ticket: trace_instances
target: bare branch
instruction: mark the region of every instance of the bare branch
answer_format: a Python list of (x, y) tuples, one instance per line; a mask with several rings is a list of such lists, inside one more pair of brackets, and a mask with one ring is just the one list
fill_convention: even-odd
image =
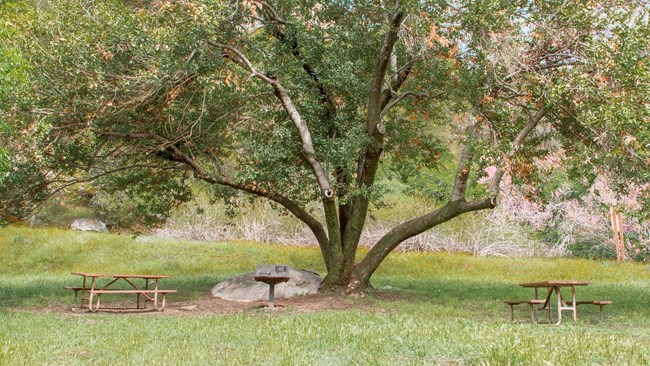
[(267, 13), (269, 18), (281, 25), (287, 24), (286, 20), (279, 16), (279, 14), (276, 9), (264, 1), (254, 1), (254, 2), (260, 10), (262, 10), (266, 13)]
[(414, 97), (418, 99), (435, 99), (443, 95), (443, 93), (439, 93), (432, 95), (425, 93), (417, 93), (410, 91), (401, 94), (395, 99), (386, 105), (383, 109), (381, 113), (382, 117), (389, 111), (407, 97)]
[(281, 27), (288, 23), (285, 19), (281, 17), (276, 9), (268, 3), (264, 1), (255, 1), (253, 2), (263, 15), (261, 16), (253, 16), (253, 18), (266, 25), (266, 29), (268, 33), (280, 42), (289, 47), (292, 54), (301, 65), (308, 77), (314, 82), (322, 104), (326, 106), (325, 117), (330, 117), (335, 113), (336, 107), (324, 84), (318, 75), (316, 71), (305, 58), (301, 51), (300, 45), (295, 37), (288, 37), (286, 31)]
[[(523, 143), (530, 133), (538, 124), (550, 110), (548, 107), (542, 107), (533, 115), (529, 117), (529, 121), (518, 133), (511, 143), (513, 153), (520, 149)], [(505, 173), (502, 162), (502, 164), (498, 165), (495, 173), (489, 186), (489, 190), (492, 196), (497, 197), (499, 190), (499, 185), (502, 178)]]
[(226, 55), (225, 57), (242, 66), (252, 73), (251, 77), (257, 77), (270, 84), (273, 84), (275, 81), (271, 78), (265, 74), (260, 72), (254, 68), (252, 64), (246, 57), (243, 53), (236, 48), (228, 45), (218, 43), (208, 40), (207, 43), (214, 47), (223, 49), (230, 52), (237, 57), (234, 57)]

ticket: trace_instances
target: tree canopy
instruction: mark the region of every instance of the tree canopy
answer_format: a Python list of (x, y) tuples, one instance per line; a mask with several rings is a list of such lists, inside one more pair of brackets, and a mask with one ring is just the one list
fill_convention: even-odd
[[(0, 30), (0, 115), (2, 146), (0, 150), (1, 219), (18, 220), (51, 194), (79, 183), (94, 181), (98, 186), (142, 198), (142, 210), (162, 212), (191, 197), (190, 180), (201, 180), (214, 186), (215, 195), (227, 198), (239, 192), (270, 200), (308, 225), (320, 247), (328, 272), (325, 284), (362, 290), (384, 258), (403, 241), (463, 213), (496, 207), (503, 174), (510, 174), (515, 181), (533, 183), (545, 179), (533, 162), (553, 154), (574, 177), (593, 181), (596, 175), (608, 175), (623, 191), (628, 183), (648, 185), (650, 156), (649, 10), (642, 1), (393, 1), (207, 1), (116, 1), (51, 0), (36, 7), (19, 1), (0, 5), (3, 19)], [(377, 181), (378, 168), (393, 172), (406, 183), (426, 169), (435, 172), (447, 158), (458, 164), (439, 208), (402, 223), (382, 237), (361, 261), (354, 260), (370, 204), (381, 199), (383, 188)], [(485, 173), (487, 167), (494, 167), (485, 185), (468, 192)]]

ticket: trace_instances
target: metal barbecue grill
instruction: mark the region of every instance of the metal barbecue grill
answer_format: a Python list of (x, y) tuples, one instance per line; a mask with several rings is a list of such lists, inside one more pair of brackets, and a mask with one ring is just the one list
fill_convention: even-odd
[(254, 278), (256, 281), (263, 282), (269, 285), (269, 301), (268, 308), (275, 308), (274, 297), (274, 287), (276, 284), (289, 281), (290, 277), (289, 272), (289, 267), (285, 265), (265, 264), (258, 264), (256, 267), (255, 277)]

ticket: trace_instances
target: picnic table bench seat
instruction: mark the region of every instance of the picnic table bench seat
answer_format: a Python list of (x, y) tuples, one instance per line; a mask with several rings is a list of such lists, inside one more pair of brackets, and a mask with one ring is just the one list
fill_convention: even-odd
[(576, 301), (576, 305), (590, 304), (599, 306), (600, 315), (600, 319), (602, 322), (603, 318), (603, 307), (606, 305), (612, 304), (613, 302), (609, 300), (585, 300), (581, 301)]
[(178, 290), (156, 290), (152, 289), (132, 290), (107, 289), (106, 289), (99, 289), (95, 290), (88, 290), (88, 292), (95, 294), (117, 293), (126, 294), (135, 294), (156, 293), (164, 294), (169, 293), (176, 293)]
[(67, 286), (62, 287), (67, 290), (71, 290), (74, 291), (74, 298), (76, 302), (77, 297), (77, 293), (80, 291), (88, 290), (86, 289), (88, 288), (81, 287)]
[(601, 305), (605, 305), (612, 304), (612, 301), (606, 300), (587, 300), (585, 301), (576, 301), (576, 305), (586, 304)]
[[(164, 309), (166, 302), (166, 295), (169, 293), (176, 293), (176, 290), (145, 289), (121, 290), (123, 289), (92, 289), (88, 291), (89, 295), (90, 309), (92, 311), (96, 311), (99, 309), (101, 296), (103, 294), (137, 294), (139, 295), (152, 294), (156, 295), (156, 299), (147, 301), (154, 301), (154, 308), (159, 311), (161, 311)], [(157, 300), (157, 294), (162, 294), (162, 306), (158, 306)], [(96, 304), (94, 310), (92, 306), (92, 299), (94, 295), (98, 295), (97, 296)]]
[(83, 287), (77, 287), (69, 286), (65, 286), (62, 288), (69, 290), (74, 290), (75, 292), (80, 291), (86, 289)]
[(534, 305), (544, 304), (546, 300), (542, 299), (530, 299), (528, 300), (507, 300), (503, 302), (507, 304), (508, 304), (510, 308), (510, 320), (513, 321), (514, 319), (513, 313), (513, 309), (514, 305), (524, 304), (528, 304), (529, 306), (531, 316), (531, 320), (536, 323), (535, 316), (535, 312)]

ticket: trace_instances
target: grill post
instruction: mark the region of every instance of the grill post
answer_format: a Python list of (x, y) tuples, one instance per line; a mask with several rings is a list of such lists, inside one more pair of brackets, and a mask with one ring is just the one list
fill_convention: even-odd
[(273, 308), (275, 307), (274, 298), (274, 288), (275, 284), (272, 282), (270, 282), (269, 285), (269, 291), (268, 306), (269, 308)]
[(254, 279), (259, 282), (263, 282), (269, 285), (268, 308), (275, 308), (274, 293), (274, 288), (276, 284), (289, 281), (290, 278), (289, 273), (289, 267), (285, 265), (277, 265), (259, 264), (256, 266), (256, 270)]

